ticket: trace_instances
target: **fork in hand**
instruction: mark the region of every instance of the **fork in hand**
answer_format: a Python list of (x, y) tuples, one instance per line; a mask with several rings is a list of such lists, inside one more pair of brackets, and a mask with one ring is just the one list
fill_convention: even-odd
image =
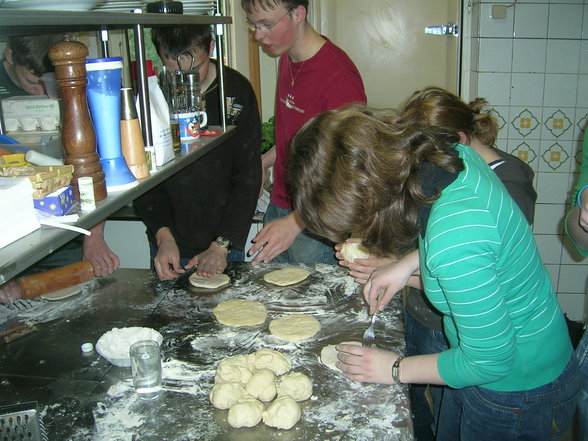
[(370, 325), (366, 330), (363, 335), (362, 340), (362, 346), (365, 347), (370, 347), (374, 344), (375, 338), (375, 327), (377, 316), (377, 314), (373, 314), (372, 317)]

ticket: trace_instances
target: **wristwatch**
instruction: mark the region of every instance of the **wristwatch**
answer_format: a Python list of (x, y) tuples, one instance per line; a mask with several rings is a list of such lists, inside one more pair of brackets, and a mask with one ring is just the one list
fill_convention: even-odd
[(401, 360), (405, 357), (399, 356), (394, 363), (391, 370), (391, 374), (395, 384), (401, 384), (400, 377), (400, 364)]
[(227, 239), (221, 236), (219, 236), (215, 239), (215, 243), (221, 247), (226, 249), (230, 249), (229, 248), (231, 244), (230, 240)]

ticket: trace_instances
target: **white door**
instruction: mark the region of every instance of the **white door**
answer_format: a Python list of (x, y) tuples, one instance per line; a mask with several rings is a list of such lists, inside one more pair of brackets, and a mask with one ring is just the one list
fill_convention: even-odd
[(396, 107), (417, 90), (432, 85), (443, 87), (458, 94), (459, 37), (452, 35), (433, 35), (425, 33), (425, 27), (453, 25), (459, 22), (460, 0), (312, 0), (310, 18), (318, 32), (329, 38), (349, 55), (358, 67), (363, 79), (369, 104), (378, 107)]

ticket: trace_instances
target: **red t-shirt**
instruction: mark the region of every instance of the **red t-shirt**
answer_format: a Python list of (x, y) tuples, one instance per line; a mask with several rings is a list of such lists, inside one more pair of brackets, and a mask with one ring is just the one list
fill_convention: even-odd
[(273, 170), (274, 182), (271, 195), (271, 202), (284, 209), (292, 209), (285, 179), (287, 150), (293, 136), (304, 123), (321, 112), (339, 107), (354, 102), (367, 103), (363, 82), (357, 69), (347, 54), (328, 40), (313, 58), (292, 64), (287, 53), (281, 56), (279, 62), (279, 73), (276, 96), (276, 119), (275, 123), (276, 157)]

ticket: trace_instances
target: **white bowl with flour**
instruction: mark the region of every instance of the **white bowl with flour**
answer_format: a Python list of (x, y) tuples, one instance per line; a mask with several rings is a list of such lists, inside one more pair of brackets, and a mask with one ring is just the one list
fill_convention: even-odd
[(130, 359), (129, 350), (131, 345), (142, 340), (155, 340), (160, 346), (163, 341), (162, 335), (157, 331), (151, 328), (139, 327), (127, 327), (125, 328), (113, 328), (102, 335), (96, 344), (96, 351), (114, 365), (121, 367), (130, 367)]

